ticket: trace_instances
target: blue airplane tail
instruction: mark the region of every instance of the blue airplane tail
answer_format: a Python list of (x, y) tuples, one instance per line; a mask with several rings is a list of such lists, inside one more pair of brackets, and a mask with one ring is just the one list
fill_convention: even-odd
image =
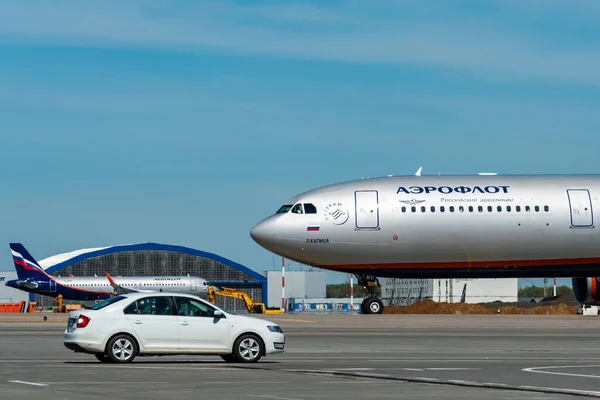
[(33, 257), (25, 248), (21, 243), (10, 243), (10, 246), (14, 264), (19, 280), (28, 280), (32, 279), (39, 280), (48, 280), (52, 279), (48, 275)]

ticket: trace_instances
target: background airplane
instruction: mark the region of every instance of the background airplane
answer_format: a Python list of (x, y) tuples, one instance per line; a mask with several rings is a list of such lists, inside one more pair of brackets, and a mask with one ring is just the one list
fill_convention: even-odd
[(38, 294), (56, 297), (60, 294), (64, 300), (76, 300), (83, 301), (105, 299), (115, 294), (132, 292), (149, 291), (166, 291), (190, 293), (206, 298), (208, 286), (208, 282), (201, 278), (190, 276), (130, 276), (113, 278), (109, 275), (98, 277), (54, 277), (48, 274), (44, 270), (25, 248), (21, 243), (11, 243), (10, 246), (14, 264), (19, 279), (6, 281), (6, 285), (18, 289)]
[(323, 187), (300, 194), (287, 201), (276, 213), (257, 224), (249, 234), (261, 246), (279, 255), (301, 263), (325, 269), (355, 274), (360, 284), (367, 288), (369, 296), (362, 304), (363, 313), (382, 313), (383, 303), (373, 295), (378, 277), (431, 278), (572, 277), (575, 294), (580, 303), (600, 306), (600, 283), (597, 277), (600, 269), (600, 234), (595, 226), (600, 208), (600, 175), (525, 175), (503, 176), (490, 173), (472, 176), (420, 176), (420, 169), (417, 175), (355, 180)]

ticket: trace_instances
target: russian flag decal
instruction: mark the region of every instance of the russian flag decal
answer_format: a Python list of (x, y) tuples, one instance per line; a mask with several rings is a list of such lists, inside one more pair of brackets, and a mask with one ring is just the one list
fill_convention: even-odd
[(318, 225), (310, 225), (308, 226), (307, 227), (307, 231), (318, 231), (320, 230), (320, 226)]

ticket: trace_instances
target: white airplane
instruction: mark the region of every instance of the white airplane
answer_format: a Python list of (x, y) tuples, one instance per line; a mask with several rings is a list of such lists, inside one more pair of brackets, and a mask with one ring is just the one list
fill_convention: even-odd
[(150, 292), (163, 291), (188, 293), (197, 295), (203, 298), (207, 298), (208, 282), (201, 278), (190, 276), (139, 276), (117, 277), (118, 283), (107, 272), (105, 277), (54, 277), (48, 274), (44, 270), (25, 248), (21, 243), (11, 243), (10, 246), (14, 264), (19, 279), (6, 281), (5, 285), (25, 291), (55, 297), (62, 295), (64, 300), (78, 300), (83, 301), (105, 299), (117, 294), (146, 291)]
[(372, 294), (378, 277), (430, 278), (571, 277), (578, 302), (590, 305), (599, 305), (600, 235), (595, 225), (600, 207), (600, 175), (514, 175), (504, 176), (488, 173), (471, 176), (421, 176), (420, 169), (416, 175), (355, 180), (323, 187), (300, 194), (290, 199), (274, 214), (254, 226), (250, 234), (255, 241), (267, 250), (292, 260), (324, 269), (355, 274), (361, 284), (367, 288), (369, 296), (362, 304), (362, 313), (377, 314), (383, 312), (383, 303)]

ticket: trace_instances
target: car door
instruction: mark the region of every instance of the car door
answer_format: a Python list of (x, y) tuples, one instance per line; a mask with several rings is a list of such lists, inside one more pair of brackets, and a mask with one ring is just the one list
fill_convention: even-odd
[(228, 349), (230, 341), (230, 329), (229, 322), (226, 317), (215, 317), (214, 314), (215, 309), (209, 305), (197, 299), (186, 297), (175, 296), (175, 301), (178, 312), (179, 330), (179, 350), (186, 351), (209, 352), (219, 352)]
[(141, 345), (146, 351), (166, 353), (171, 352), (176, 352), (178, 348), (178, 335), (179, 323), (173, 298), (170, 296), (149, 296), (137, 300), (126, 308), (124, 312), (126, 318), (135, 332), (139, 340)]

